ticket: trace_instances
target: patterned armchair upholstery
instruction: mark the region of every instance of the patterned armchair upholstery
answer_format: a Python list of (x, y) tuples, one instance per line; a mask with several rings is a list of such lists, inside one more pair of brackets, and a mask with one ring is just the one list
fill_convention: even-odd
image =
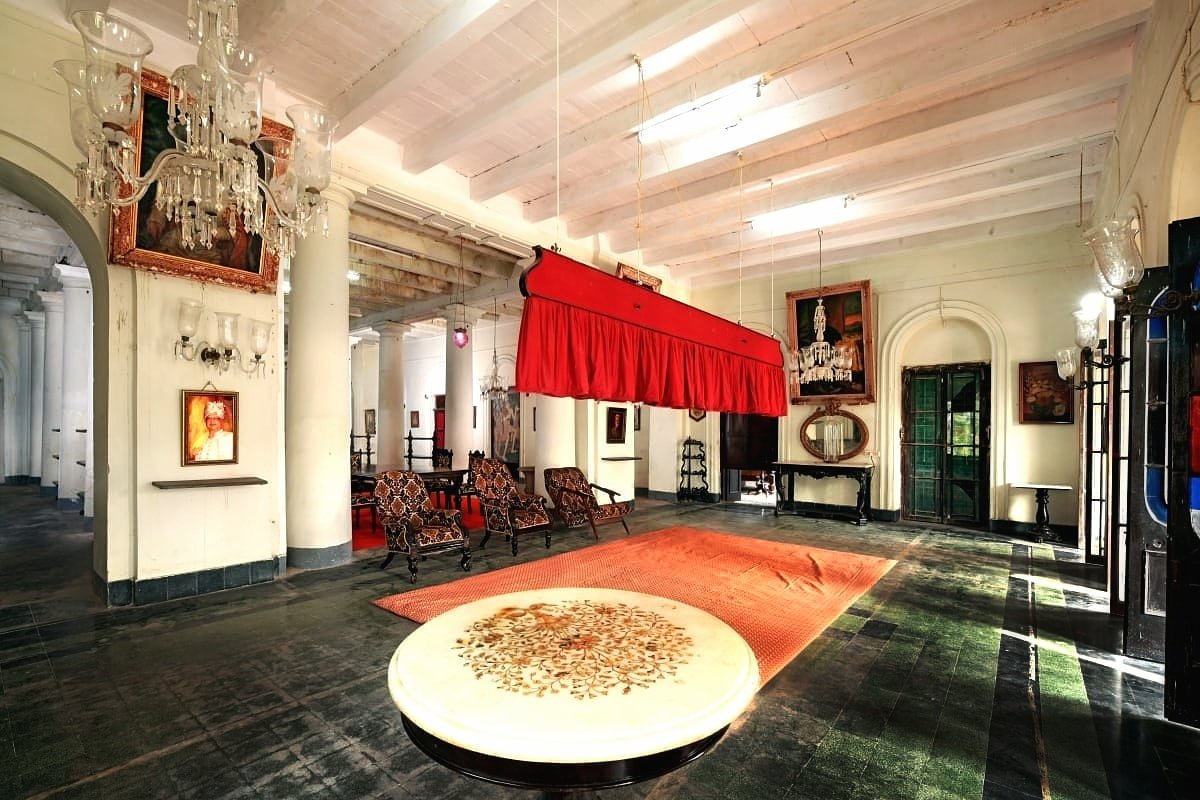
[(551, 544), (551, 521), (543, 498), (519, 490), (506, 463), (495, 458), (481, 458), (472, 474), (472, 484), (479, 498), (486, 524), (486, 533), (479, 546), (484, 546), (492, 533), (502, 533), (510, 540), (513, 556), (517, 553), (517, 534), (544, 531), (546, 548)]
[[(629, 501), (616, 502), (616, 492), (588, 481), (581, 470), (575, 467), (545, 468), (544, 475), (546, 488), (555, 506), (556, 512), (567, 528), (579, 527), (586, 523), (591, 525), (594, 536), (598, 539), (597, 525), (613, 522), (620, 522), (628, 535), (629, 529), (623, 518), (633, 509)], [(608, 493), (610, 502), (602, 504), (596, 500), (593, 489)]]
[(398, 551), (406, 554), (412, 583), (416, 580), (418, 558), (424, 558), (427, 554), (451, 550), (461, 550), (460, 565), (465, 572), (470, 569), (470, 549), (468, 533), (462, 523), (460, 511), (434, 509), (422, 479), (413, 471), (389, 470), (377, 474), (375, 487), (376, 509), (384, 528), (388, 554), (380, 568), (386, 568)]

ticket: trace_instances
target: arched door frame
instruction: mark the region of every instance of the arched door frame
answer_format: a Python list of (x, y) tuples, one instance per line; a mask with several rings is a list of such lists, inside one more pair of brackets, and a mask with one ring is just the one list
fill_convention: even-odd
[(880, 469), (880, 507), (887, 509), (900, 509), (902, 495), (901, 456), (899, 437), (903, 416), (902, 377), (904, 355), (909, 343), (919, 330), (929, 323), (946, 319), (960, 320), (977, 326), (987, 337), (992, 368), (991, 383), (991, 434), (989, 448), (990, 485), (989, 490), (990, 513), (993, 518), (1007, 510), (1006, 443), (1010, 413), (1007, 401), (1010, 375), (1005, 334), (999, 319), (984, 307), (966, 301), (944, 300), (923, 305), (906, 314), (886, 335), (882, 346), (881, 371), (886, 382), (880, 405), (883, 435), (879, 437)]

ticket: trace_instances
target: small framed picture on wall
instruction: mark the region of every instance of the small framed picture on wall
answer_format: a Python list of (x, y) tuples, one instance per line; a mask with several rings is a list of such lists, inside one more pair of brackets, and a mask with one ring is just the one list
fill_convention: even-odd
[(220, 392), (214, 389), (182, 390), (182, 462), (184, 466), (231, 464), (238, 463), (238, 392)]
[(1059, 377), (1055, 360), (1040, 362), (1021, 362), (1018, 368), (1019, 402), (1019, 422), (1023, 424), (1071, 424), (1074, 420), (1074, 391), (1070, 382)]

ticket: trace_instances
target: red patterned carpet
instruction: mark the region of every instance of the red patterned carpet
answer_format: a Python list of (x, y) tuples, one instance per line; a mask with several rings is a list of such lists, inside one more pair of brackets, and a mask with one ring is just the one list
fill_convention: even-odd
[[(385, 546), (385, 539), (382, 527), (377, 524), (372, 527), (372, 517), (369, 509), (357, 510), (352, 510), (352, 551)], [(463, 510), (463, 520), (471, 536), (472, 542), (477, 542), (482, 538), (484, 525), (484, 521), (474, 501), (471, 501), (469, 510)]]
[(437, 585), (404, 592), (372, 601), (382, 608), (421, 623), (458, 605), (492, 595), (529, 589), (572, 586), (622, 589), (667, 597), (710, 612), (730, 625), (745, 639), (757, 656), (763, 685), (896, 564), (891, 560), (682, 527), (672, 527)]

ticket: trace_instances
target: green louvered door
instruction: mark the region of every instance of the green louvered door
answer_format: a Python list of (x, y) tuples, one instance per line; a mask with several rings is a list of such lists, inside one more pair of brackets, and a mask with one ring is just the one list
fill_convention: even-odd
[(987, 434), (989, 427), (989, 368), (985, 363), (906, 368), (903, 374), (904, 423), (901, 433), (903, 494), (902, 515), (906, 519), (974, 526), (986, 524), (988, 519), (988, 471)]

